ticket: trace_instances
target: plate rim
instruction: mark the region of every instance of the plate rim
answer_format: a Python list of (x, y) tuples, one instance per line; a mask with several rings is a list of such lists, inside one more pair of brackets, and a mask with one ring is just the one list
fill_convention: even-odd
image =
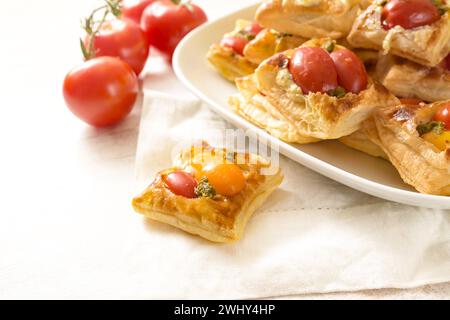
[[(175, 75), (189, 90), (215, 112), (235, 126), (251, 130), (262, 136), (273, 144), (278, 145), (279, 150), (282, 154), (296, 162), (316, 172), (348, 187), (371, 195), (376, 197), (395, 202), (419, 207), (441, 209), (450, 209), (450, 197), (444, 196), (432, 195), (400, 189), (393, 187), (367, 179), (337, 167), (296, 148), (292, 145), (276, 138), (265, 131), (242, 118), (225, 108), (219, 103), (211, 99), (206, 95), (190, 81), (184, 70), (181, 60), (183, 53), (191, 40), (224, 20), (230, 19), (242, 12), (257, 8), (258, 4), (252, 4), (230, 13), (222, 17), (208, 22), (188, 34), (179, 44), (174, 53), (172, 63)], [(202, 58), (207, 53), (202, 53)]]

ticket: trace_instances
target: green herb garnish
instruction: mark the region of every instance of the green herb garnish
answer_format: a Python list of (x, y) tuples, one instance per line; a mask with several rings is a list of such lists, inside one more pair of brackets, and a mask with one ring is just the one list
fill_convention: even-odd
[(429, 121), (431, 122), (424, 123), (417, 126), (417, 130), (420, 136), (421, 136), (432, 131), (439, 135), (443, 132), (445, 127), (443, 122), (435, 121)]
[(240, 30), (238, 33), (238, 37), (239, 36), (243, 38), (248, 41), (251, 41), (255, 39), (255, 35), (249, 33), (244, 30)]
[(442, 0), (432, 0), (434, 5), (436, 6), (440, 14), (440, 15), (444, 15), (447, 11), (448, 9), (445, 5)]
[(339, 86), (336, 89), (328, 91), (327, 93), (331, 96), (338, 97), (336, 98), (341, 98), (345, 96), (347, 92), (346, 91), (343, 87)]
[(335, 48), (335, 44), (334, 41), (328, 41), (323, 45), (323, 49), (325, 49), (328, 53), (332, 53), (333, 52)]
[(215, 194), (216, 196), (216, 192), (215, 190), (209, 182), (207, 178), (203, 176), (195, 189), (195, 194), (199, 197), (214, 198)]

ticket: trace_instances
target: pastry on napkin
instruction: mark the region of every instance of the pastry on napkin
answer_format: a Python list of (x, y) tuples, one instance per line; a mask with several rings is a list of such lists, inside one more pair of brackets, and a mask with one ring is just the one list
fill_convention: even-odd
[[(450, 281), (450, 211), (412, 207), (386, 201), (361, 193), (322, 176), (282, 156), (280, 163), (286, 179), (250, 221), (242, 241), (231, 244), (214, 244), (164, 224), (143, 219), (147, 236), (129, 262), (137, 267), (132, 279), (148, 292), (147, 298), (198, 298), (221, 299), (259, 298), (303, 294), (382, 288), (409, 288), (427, 284)], [(151, 181), (155, 173), (170, 164), (173, 148), (186, 140), (202, 136), (211, 129), (219, 130), (233, 127), (195, 99), (180, 99), (146, 90), (143, 107), (136, 161), (137, 191)], [(214, 145), (218, 140), (211, 135), (209, 142)]]

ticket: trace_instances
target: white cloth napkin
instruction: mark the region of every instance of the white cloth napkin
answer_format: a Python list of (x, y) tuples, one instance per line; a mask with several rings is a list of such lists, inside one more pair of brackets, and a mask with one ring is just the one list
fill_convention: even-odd
[[(450, 212), (406, 206), (378, 199), (351, 189), (318, 174), (288, 159), (283, 157), (280, 164), (286, 176), (283, 184), (255, 214), (247, 226), (243, 240), (234, 244), (214, 244), (158, 222), (145, 221), (148, 231), (148, 240), (140, 247), (141, 257), (139, 263), (147, 267), (141, 273), (142, 282), (156, 298), (257, 298), (301, 294), (383, 288), (407, 288), (450, 280)], [(171, 164), (171, 154), (174, 147), (189, 138), (206, 132), (208, 128), (230, 128), (231, 126), (196, 100), (178, 99), (146, 90), (144, 100), (137, 152), (136, 169), (139, 190), (152, 180), (155, 173)]]

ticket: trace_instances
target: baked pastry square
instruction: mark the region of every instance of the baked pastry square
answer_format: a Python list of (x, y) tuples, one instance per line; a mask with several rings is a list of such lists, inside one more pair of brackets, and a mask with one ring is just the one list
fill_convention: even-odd
[(296, 47), (306, 41), (304, 38), (288, 34), (283, 34), (273, 30), (264, 29), (255, 36), (245, 31), (246, 27), (250, 26), (252, 22), (245, 20), (237, 20), (235, 28), (232, 32), (225, 34), (225, 37), (236, 37), (244, 39), (247, 43), (244, 48), (242, 53), (235, 52), (232, 48), (218, 44), (212, 44), (207, 54), (208, 61), (227, 79), (233, 82), (237, 78), (251, 74), (262, 61), (276, 53), (287, 49)]
[(256, 15), (256, 21), (265, 27), (276, 30), (280, 32), (292, 34), (307, 38), (329, 37), (336, 39), (346, 37), (350, 31), (354, 21), (360, 8), (360, 0), (270, 0), (263, 3), (258, 9)]
[(446, 68), (445, 63), (441, 64), (436, 67), (427, 67), (402, 58), (391, 55), (380, 55), (373, 78), (375, 78), (396, 96), (404, 98), (417, 98), (425, 101), (432, 102), (450, 99), (450, 71)]
[(386, 1), (376, 0), (357, 18), (347, 39), (352, 46), (377, 50), (382, 50), (385, 54), (390, 53), (394, 55), (400, 56), (420, 64), (433, 67), (437, 65), (447, 56), (450, 51), (450, 13), (446, 11), (439, 20), (429, 25), (420, 26), (412, 29), (405, 29), (400, 26), (396, 26), (389, 30), (385, 30), (382, 25), (381, 14)]
[(432, 121), (434, 115), (439, 107), (450, 102), (449, 101), (429, 104), (409, 105), (401, 104), (377, 110), (374, 114), (375, 127), (369, 134), (370, 138), (381, 147), (406, 183), (413, 186), (421, 193), (450, 196), (450, 131), (445, 130), (439, 125)]
[[(197, 235), (213, 242), (232, 242), (242, 238), (246, 224), (253, 214), (279, 185), (284, 180), (280, 169), (276, 169), (273, 174), (265, 175), (264, 170), (270, 167), (271, 163), (254, 154), (230, 152), (224, 149), (211, 148), (208, 144), (204, 143), (199, 145), (194, 145), (181, 153), (175, 161), (173, 167), (158, 173), (155, 179), (143, 193), (133, 199), (132, 204), (135, 210), (149, 218), (171, 225), (192, 234)], [(177, 194), (168, 186), (170, 174), (181, 172), (185, 175), (191, 175), (191, 179), (197, 179), (198, 184), (195, 190), (196, 196), (191, 198)], [(238, 193), (231, 195), (224, 195), (220, 193), (220, 189), (214, 185), (214, 170), (218, 169), (224, 174), (224, 170), (231, 170), (225, 175), (215, 176), (222, 179), (217, 182), (222, 189), (230, 188), (229, 177), (238, 174), (243, 174), (244, 183)]]
[[(228, 80), (233, 82), (237, 78), (251, 74), (256, 69), (257, 65), (251, 62), (242, 55), (235, 52), (232, 48), (220, 45), (221, 44), (213, 44), (209, 49), (207, 56), (208, 61), (218, 70), (220, 74)], [(237, 36), (245, 38), (247, 36), (243, 32), (244, 29), (251, 24), (251, 21), (241, 19), (236, 21), (234, 30), (231, 32), (224, 35), (233, 37)]]
[[(282, 53), (277, 54), (262, 63), (255, 72), (255, 77), (258, 90), (271, 105), (275, 106), (277, 110), (297, 128), (298, 133), (303, 136), (319, 139), (337, 139), (350, 134), (360, 129), (362, 122), (367, 119), (376, 108), (396, 103), (398, 99), (393, 96), (382, 86), (370, 80), (366, 89), (356, 94), (348, 92), (340, 96), (335, 96), (325, 93), (313, 93), (303, 94), (301, 88), (294, 82), (291, 74), (287, 68), (294, 50), (288, 50)], [(300, 47), (325, 46), (332, 40), (328, 39), (314, 39), (305, 43)], [(332, 50), (339, 50), (343, 48), (335, 43)]]

